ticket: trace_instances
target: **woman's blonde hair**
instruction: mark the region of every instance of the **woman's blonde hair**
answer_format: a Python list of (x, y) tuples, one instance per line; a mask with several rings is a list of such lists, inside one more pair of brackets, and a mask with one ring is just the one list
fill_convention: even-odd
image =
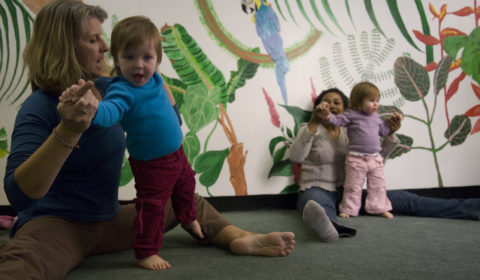
[(32, 36), (25, 48), (23, 53), (23, 57), (29, 69), (29, 77), (31, 80), (33, 90), (40, 88), (59, 96), (64, 89), (73, 84), (78, 82), (80, 78), (88, 80), (98, 78), (91, 75), (79, 62), (75, 52), (75, 47), (82, 33), (82, 27), (87, 19), (96, 18), (102, 23), (108, 16), (105, 10), (98, 6), (94, 6), (88, 5), (76, 0), (57, 0), (48, 4), (42, 8), (36, 17)]
[(353, 87), (349, 98), (350, 100), (350, 108), (354, 109), (355, 110), (361, 110), (364, 99), (372, 96), (380, 98), (380, 92), (378, 88), (373, 83), (367, 82), (360, 82)]
[(153, 22), (148, 18), (144, 16), (132, 16), (119, 21), (114, 27), (111, 36), (111, 40), (110, 53), (113, 58), (116, 74), (122, 75), (118, 63), (118, 56), (120, 51), (123, 51), (140, 46), (146, 42), (152, 42), (154, 46), (157, 55), (158, 65), (161, 61), (162, 57), (162, 36)]

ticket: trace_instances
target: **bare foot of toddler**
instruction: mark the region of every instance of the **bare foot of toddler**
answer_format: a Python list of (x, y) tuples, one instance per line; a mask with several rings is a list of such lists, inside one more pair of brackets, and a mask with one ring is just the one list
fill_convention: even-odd
[(138, 260), (137, 263), (140, 267), (151, 270), (162, 270), (171, 268), (171, 266), (168, 262), (157, 255), (153, 255), (146, 258)]
[(351, 215), (341, 212), (339, 214), (340, 217), (345, 218), (349, 218), (350, 216)]
[(387, 212), (382, 213), (381, 216), (382, 216), (389, 219), (393, 219), (394, 217), (395, 216), (391, 213), (387, 211)]

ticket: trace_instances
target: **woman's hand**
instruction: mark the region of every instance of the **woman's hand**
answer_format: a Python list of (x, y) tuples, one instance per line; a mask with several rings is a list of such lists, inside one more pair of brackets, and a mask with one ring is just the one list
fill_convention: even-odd
[(82, 79), (76, 84), (71, 86), (65, 90), (59, 98), (61, 102), (56, 106), (61, 116), (61, 121), (58, 128), (65, 134), (76, 134), (83, 133), (90, 125), (91, 120), (94, 118), (99, 102), (92, 92), (94, 85), (91, 81), (86, 82)]
[(400, 114), (396, 112), (394, 112), (391, 116), (386, 119), (386, 122), (390, 129), (390, 131), (388, 135), (389, 136), (393, 135), (394, 133), (400, 129), (401, 125), (401, 121), (403, 118), (404, 117)]
[(315, 107), (312, 113), (310, 120), (308, 124), (308, 128), (309, 128), (311, 132), (315, 133), (317, 129), (317, 127), (322, 121), (327, 120), (328, 120), (330, 114), (329, 107), (328, 103), (324, 102), (322, 102)]

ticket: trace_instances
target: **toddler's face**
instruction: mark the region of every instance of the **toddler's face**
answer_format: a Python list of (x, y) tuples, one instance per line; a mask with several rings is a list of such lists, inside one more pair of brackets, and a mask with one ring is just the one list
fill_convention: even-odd
[(146, 42), (136, 47), (125, 50), (120, 50), (118, 54), (118, 65), (120, 68), (122, 74), (129, 82), (138, 87), (145, 85), (153, 75), (158, 64), (158, 60), (157, 56), (156, 51), (152, 42)]
[(367, 97), (362, 101), (362, 111), (367, 114), (371, 114), (376, 112), (378, 111), (379, 103), (379, 97), (374, 95), (371, 95)]

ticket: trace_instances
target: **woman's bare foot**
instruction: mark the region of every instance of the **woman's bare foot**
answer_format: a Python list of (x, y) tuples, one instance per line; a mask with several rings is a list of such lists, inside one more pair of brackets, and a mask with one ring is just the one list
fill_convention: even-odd
[(194, 220), (194, 221), (186, 225), (182, 225), (182, 229), (183, 227), (184, 229), (195, 237), (199, 238), (200, 239), (204, 239), (205, 237), (203, 233), (200, 225), (198, 221), (199, 220)]
[(387, 212), (382, 213), (381, 216), (382, 216), (389, 219), (393, 219), (394, 217), (395, 216), (391, 213), (387, 211)]
[(143, 259), (137, 260), (137, 263), (140, 267), (151, 270), (162, 270), (171, 268), (171, 266), (168, 262), (157, 255), (152, 255), (148, 257)]
[(342, 212), (340, 212), (339, 215), (340, 217), (345, 218), (350, 218), (350, 215)]
[(232, 253), (242, 255), (274, 256), (285, 256), (289, 254), (294, 248), (295, 241), (295, 237), (294, 233), (290, 232), (274, 232), (266, 234), (254, 234), (248, 235), (235, 239), (230, 243), (229, 248)]

